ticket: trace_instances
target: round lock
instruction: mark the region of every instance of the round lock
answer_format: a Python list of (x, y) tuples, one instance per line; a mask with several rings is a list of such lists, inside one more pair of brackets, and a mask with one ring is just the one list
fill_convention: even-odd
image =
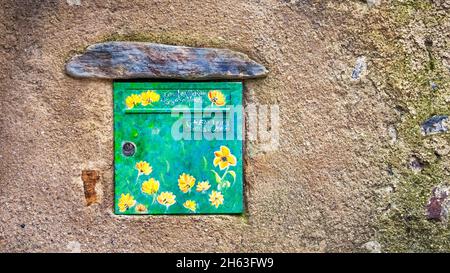
[(124, 142), (122, 146), (122, 151), (123, 155), (128, 156), (133, 156), (135, 154), (136, 150), (136, 145), (134, 143), (130, 142)]

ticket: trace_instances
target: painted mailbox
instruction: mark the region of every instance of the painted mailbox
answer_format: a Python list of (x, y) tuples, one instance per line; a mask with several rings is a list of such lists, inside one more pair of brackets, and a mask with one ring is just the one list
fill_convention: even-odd
[(114, 82), (114, 124), (115, 168), (115, 214), (210, 214), (243, 213), (242, 110), (242, 82)]

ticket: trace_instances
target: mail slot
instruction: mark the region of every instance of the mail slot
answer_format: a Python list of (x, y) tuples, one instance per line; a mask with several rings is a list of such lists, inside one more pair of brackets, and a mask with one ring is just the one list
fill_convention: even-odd
[(115, 214), (221, 214), (242, 213), (243, 209), (242, 115), (242, 82), (114, 82), (114, 104)]

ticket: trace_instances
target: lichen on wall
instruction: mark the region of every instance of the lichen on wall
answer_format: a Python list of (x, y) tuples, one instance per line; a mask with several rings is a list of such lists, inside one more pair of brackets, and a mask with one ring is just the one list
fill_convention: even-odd
[[(378, 217), (378, 236), (384, 251), (430, 252), (450, 250), (448, 219), (427, 219), (426, 207), (432, 195), (433, 188), (450, 184), (448, 151), (450, 136), (444, 133), (425, 137), (421, 132), (421, 124), (432, 116), (450, 114), (449, 99), (450, 91), (449, 68), (445, 62), (448, 57), (449, 41), (444, 34), (450, 25), (449, 5), (442, 1), (391, 1), (390, 4), (382, 5), (374, 15), (373, 25), (369, 24), (368, 31), (363, 37), (364, 41), (372, 42), (375, 50), (371, 52), (372, 67), (370, 76), (374, 85), (382, 92), (390, 96), (390, 104), (396, 111), (394, 125), (396, 132), (395, 140), (385, 148), (384, 158), (389, 179), (386, 185), (388, 193), (381, 196), (382, 208)], [(412, 157), (420, 161), (419, 168), (410, 163)]]
[[(446, 197), (440, 205), (441, 215), (440, 219), (429, 219), (430, 201), (436, 189), (446, 189), (450, 183), (450, 166), (449, 153), (450, 135), (446, 132), (430, 135), (423, 135), (421, 125), (434, 117), (447, 117), (450, 113), (450, 77), (449, 54), (450, 42), (446, 34), (450, 26), (450, 4), (446, 1), (409, 0), (405, 1), (392, 0), (373, 3), (369, 1), (354, 1), (341, 3), (327, 2), (322, 6), (317, 2), (315, 6), (328, 24), (339, 28), (345, 38), (331, 41), (336, 45), (345, 47), (345, 51), (354, 55), (354, 65), (351, 78), (362, 86), (371, 85), (377, 92), (379, 101), (387, 104), (389, 108), (384, 114), (385, 135), (381, 136), (384, 140), (378, 151), (367, 155), (372, 166), (377, 166), (383, 174), (379, 184), (373, 186), (374, 201), (377, 207), (373, 214), (373, 227), (375, 231), (371, 241), (361, 247), (366, 251), (403, 252), (421, 252), (450, 251), (450, 229), (447, 224), (448, 218), (448, 202)], [(366, 76), (360, 73), (367, 68)]]

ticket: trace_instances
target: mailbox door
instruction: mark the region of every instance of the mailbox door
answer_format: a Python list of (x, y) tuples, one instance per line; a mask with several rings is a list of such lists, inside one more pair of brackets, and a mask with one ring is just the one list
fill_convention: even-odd
[(114, 82), (115, 209), (115, 214), (210, 214), (243, 213), (242, 107), (242, 82)]

